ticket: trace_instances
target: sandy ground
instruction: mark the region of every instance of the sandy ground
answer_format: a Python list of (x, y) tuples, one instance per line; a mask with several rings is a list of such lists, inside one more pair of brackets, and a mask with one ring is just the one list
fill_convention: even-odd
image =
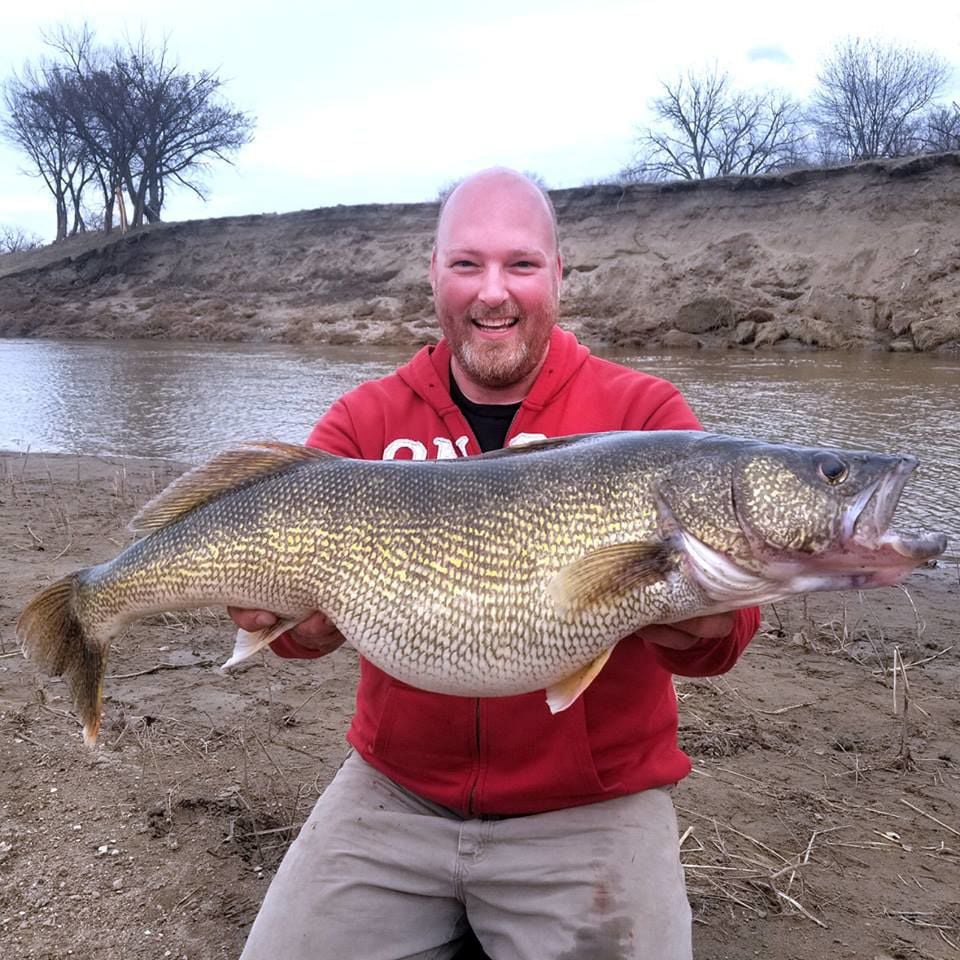
[[(182, 469), (170, 462), (21, 454), (0, 455), (0, 912), (3, 960), (69, 958), (235, 958), (282, 853), (345, 753), (344, 731), (352, 708), (356, 658), (347, 649), (321, 661), (288, 663), (268, 655), (226, 677), (213, 671), (231, 647), (231, 625), (216, 611), (143, 622), (116, 644), (106, 682), (105, 724), (95, 753), (83, 748), (62, 682), (43, 678), (20, 656), (13, 637), (15, 617), (30, 594), (60, 574), (110, 557), (129, 540), (124, 527), (136, 508)], [(695, 772), (676, 790), (699, 959), (960, 958), (960, 643), (960, 569), (955, 562), (914, 573), (907, 593), (898, 589), (797, 600), (766, 611), (765, 628), (737, 667), (726, 677), (678, 684), (683, 744), (695, 760)]]

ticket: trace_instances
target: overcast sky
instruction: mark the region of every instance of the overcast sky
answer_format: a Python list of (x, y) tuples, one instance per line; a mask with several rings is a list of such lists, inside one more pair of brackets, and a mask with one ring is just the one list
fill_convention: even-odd
[[(642, 0), (526, 0), (522, 3), (491, 0), (474, 5), (422, 0), (363, 2), (234, 0), (229, 4), (164, 0), (143, 10), (125, 0), (8, 0), (0, 17), (0, 80), (46, 54), (41, 31), (88, 22), (103, 43), (144, 35), (157, 46), (164, 40), (184, 71), (219, 70), (229, 101), (256, 117), (255, 140), (238, 154), (233, 168), (218, 162), (207, 179), (209, 202), (201, 202), (181, 188), (168, 194), (164, 219), (287, 211), (337, 204), (431, 200), (448, 181), (487, 165), (503, 164), (540, 174), (551, 187), (572, 186), (609, 177), (631, 159), (631, 143), (661, 80), (715, 61), (743, 86), (780, 88), (804, 98), (814, 86), (818, 65), (837, 41), (852, 35), (893, 40), (939, 53), (957, 67), (949, 93), (960, 97), (960, 4), (959, 0), (756, 2), (646, 2)], [(55, 229), (52, 199), (38, 180), (21, 174), (27, 160), (0, 144), (0, 226), (19, 226), (50, 240)]]

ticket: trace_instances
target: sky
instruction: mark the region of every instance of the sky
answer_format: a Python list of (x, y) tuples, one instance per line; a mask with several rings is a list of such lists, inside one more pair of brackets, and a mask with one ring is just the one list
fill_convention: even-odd
[[(88, 24), (102, 43), (144, 37), (157, 47), (165, 41), (183, 71), (217, 70), (231, 105), (255, 116), (255, 139), (237, 154), (233, 166), (218, 162), (206, 175), (206, 203), (182, 188), (168, 192), (164, 220), (300, 210), (339, 204), (429, 201), (453, 180), (489, 165), (503, 165), (538, 174), (553, 189), (608, 179), (632, 159), (633, 144), (662, 82), (715, 63), (743, 88), (776, 88), (803, 99), (813, 90), (819, 65), (837, 42), (851, 36), (874, 37), (936, 52), (956, 67), (947, 95), (960, 100), (960, 1), (840, 0), (793, 3), (688, 0), (684, 3), (613, 0), (490, 0), (474, 6), (429, 0), (308, 0), (208, 2), (169, 0), (144, 8), (125, 0), (34, 0), (5, 4), (0, 17), (0, 82), (50, 53), (42, 36), (59, 26)], [(37, 178), (25, 175), (26, 157), (0, 143), (0, 227), (17, 227), (48, 241), (55, 227), (52, 197)]]

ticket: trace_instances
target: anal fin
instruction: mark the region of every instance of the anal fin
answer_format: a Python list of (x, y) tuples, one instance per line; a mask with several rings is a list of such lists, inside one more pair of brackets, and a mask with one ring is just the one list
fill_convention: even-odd
[(612, 647), (603, 652), (590, 663), (569, 677), (547, 688), (546, 693), (547, 704), (552, 714), (560, 712), (571, 706), (576, 700), (590, 685), (608, 660), (613, 649)]
[(234, 648), (228, 660), (221, 665), (220, 670), (225, 671), (262, 649), (284, 633), (290, 630), (306, 619), (310, 613), (298, 617), (283, 619), (271, 626), (252, 632), (241, 629), (237, 631)]

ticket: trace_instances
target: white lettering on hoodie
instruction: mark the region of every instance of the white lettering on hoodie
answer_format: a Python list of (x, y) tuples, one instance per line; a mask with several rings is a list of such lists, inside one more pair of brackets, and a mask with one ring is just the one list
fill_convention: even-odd
[[(409, 451), (409, 460), (426, 460), (428, 451), (425, 443), (409, 438), (395, 438), (383, 449), (382, 460), (395, 460), (400, 450)], [(468, 456), (467, 447), (470, 439), (465, 435), (461, 435), (453, 441), (446, 437), (434, 437), (432, 442), (436, 449), (435, 459), (442, 460)], [(546, 439), (546, 435), (538, 433), (520, 433), (509, 440), (507, 447), (518, 446)]]

